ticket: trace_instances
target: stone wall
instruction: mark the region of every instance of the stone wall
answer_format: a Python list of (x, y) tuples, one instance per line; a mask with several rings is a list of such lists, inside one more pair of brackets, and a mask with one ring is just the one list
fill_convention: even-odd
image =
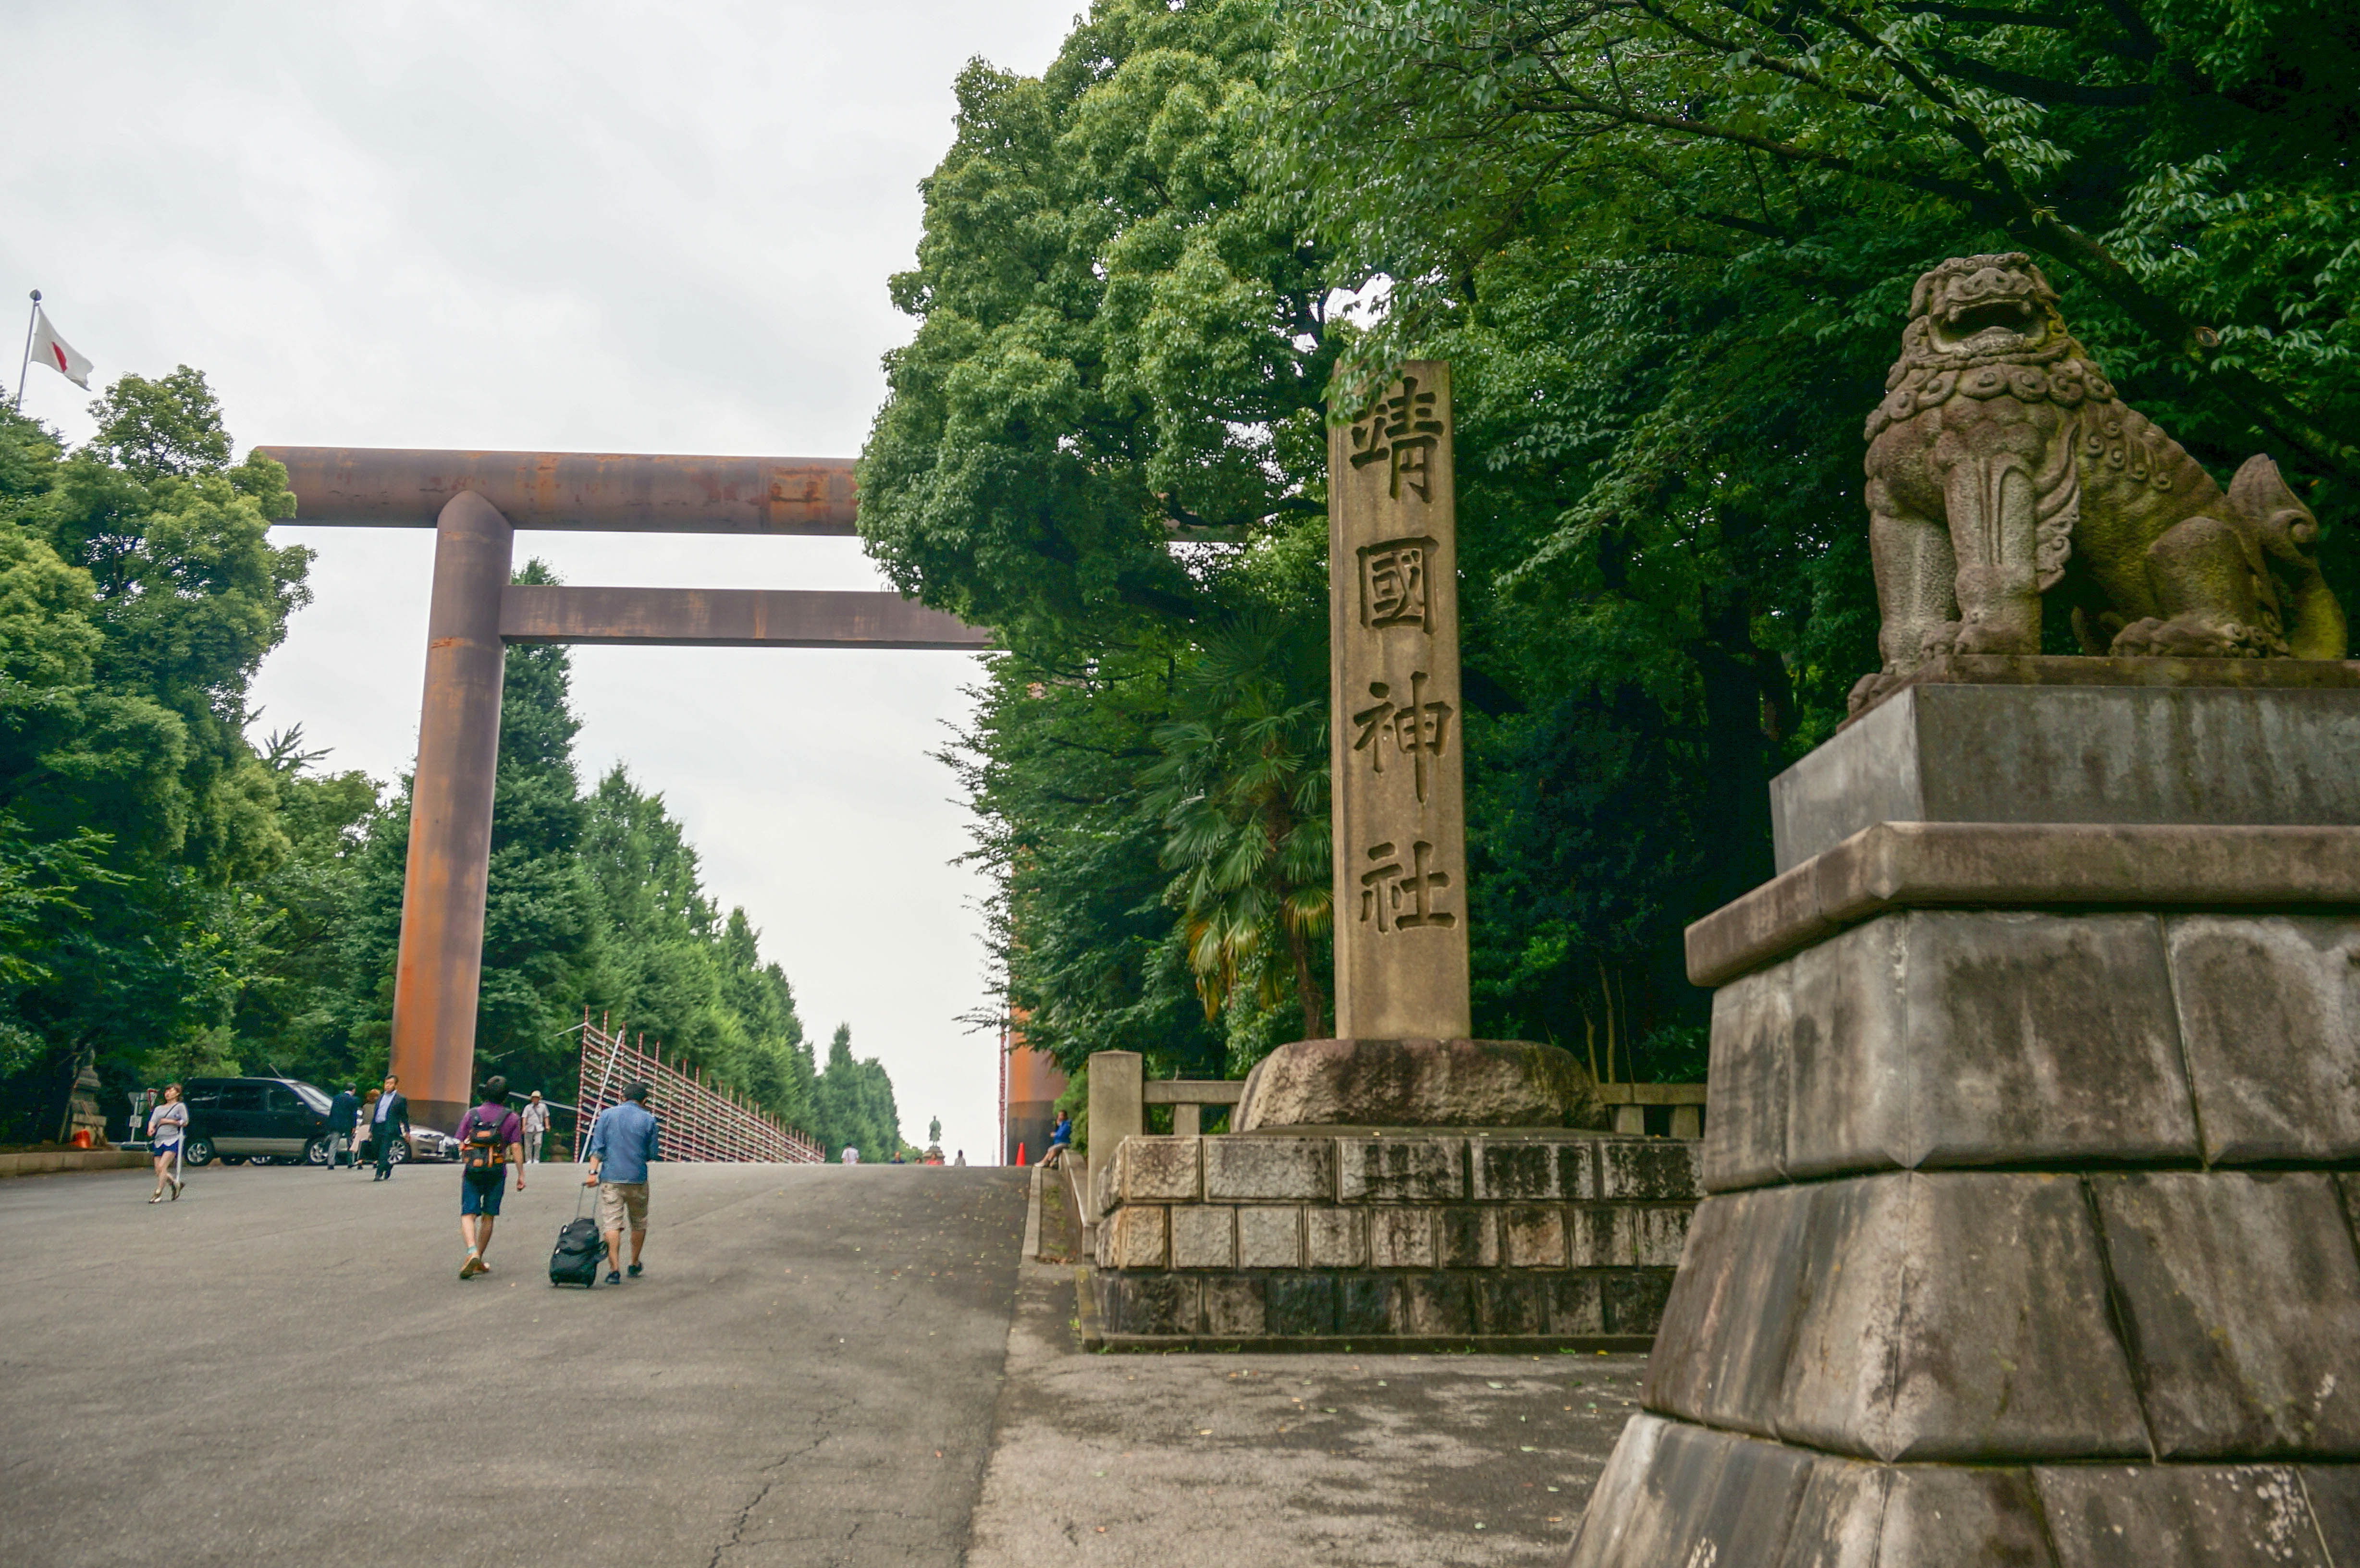
[(1584, 1348), (1641, 1348), (1651, 1340), (1684, 1246), (1699, 1191), (1699, 1145), (1694, 1141), (1565, 1132), (1127, 1138), (1096, 1178), (1098, 1335), (1109, 1344), (1349, 1340), (1356, 1344), (1546, 1342)]

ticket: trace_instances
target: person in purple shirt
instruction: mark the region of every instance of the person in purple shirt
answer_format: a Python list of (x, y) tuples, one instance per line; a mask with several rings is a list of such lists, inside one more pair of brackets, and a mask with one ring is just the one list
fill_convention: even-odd
[(461, 1230), (468, 1251), (458, 1274), (463, 1280), (489, 1270), (485, 1258), (505, 1192), (508, 1166), (519, 1167), (518, 1190), (523, 1190), (520, 1116), (508, 1108), (505, 1077), (495, 1075), (483, 1083), (481, 1103), (465, 1112), (457, 1130), (462, 1167)]

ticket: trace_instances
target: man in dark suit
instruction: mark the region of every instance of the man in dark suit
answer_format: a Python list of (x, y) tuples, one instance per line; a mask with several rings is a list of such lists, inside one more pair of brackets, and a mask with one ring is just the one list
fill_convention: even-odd
[(336, 1094), (332, 1100), (327, 1121), (329, 1134), (328, 1157), (323, 1168), (332, 1170), (344, 1163), (347, 1149), (352, 1143), (357, 1118), (359, 1100), (353, 1088), (348, 1086)]
[(388, 1073), (373, 1116), (371, 1134), (375, 1144), (376, 1180), (382, 1181), (389, 1177), (395, 1138), (406, 1139), (410, 1130), (406, 1097), (399, 1093), (398, 1077)]

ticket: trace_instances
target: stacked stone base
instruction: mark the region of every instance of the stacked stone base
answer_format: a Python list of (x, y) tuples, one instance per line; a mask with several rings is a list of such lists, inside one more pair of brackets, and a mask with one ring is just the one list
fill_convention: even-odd
[(1697, 1142), (1558, 1130), (1464, 1132), (1356, 1129), (1335, 1135), (1127, 1138), (1097, 1178), (1098, 1248), (1083, 1337), (1093, 1348), (1647, 1349), (1660, 1320), (1699, 1194)]
[(2196, 1568), (2219, 1564), (2343, 1568), (2360, 1562), (2360, 1465), (2346, 1463), (2073, 1464), (1986, 1466), (1874, 1464), (1644, 1415), (1633, 1419), (1594, 1494), (1572, 1560), (1577, 1563), (1647, 1563), (1670, 1568)]

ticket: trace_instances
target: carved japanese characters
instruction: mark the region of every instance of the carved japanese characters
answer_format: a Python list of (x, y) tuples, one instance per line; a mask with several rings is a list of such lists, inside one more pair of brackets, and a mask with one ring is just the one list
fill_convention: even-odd
[(1453, 1039), (1470, 1033), (1453, 497), (1448, 365), (1414, 361), (1371, 410), (1331, 431), (1330, 469), (1333, 800), (1338, 1035), (1348, 1040)]
[(1867, 421), (1867, 491), (1885, 667), (1853, 691), (1855, 712), (1931, 658), (1954, 653), (2034, 654), (2040, 650), (2044, 595), (2057, 598), (2086, 652), (2125, 657), (2341, 659), (2345, 649), (2345, 619), (2316, 565), (2317, 523), (2264, 455), (2248, 459), (2227, 493), (2175, 441), (2116, 398), (2112, 384), (2064, 327), (2054, 290), (2023, 253), (1953, 258), (1919, 278), (1886, 397)]

